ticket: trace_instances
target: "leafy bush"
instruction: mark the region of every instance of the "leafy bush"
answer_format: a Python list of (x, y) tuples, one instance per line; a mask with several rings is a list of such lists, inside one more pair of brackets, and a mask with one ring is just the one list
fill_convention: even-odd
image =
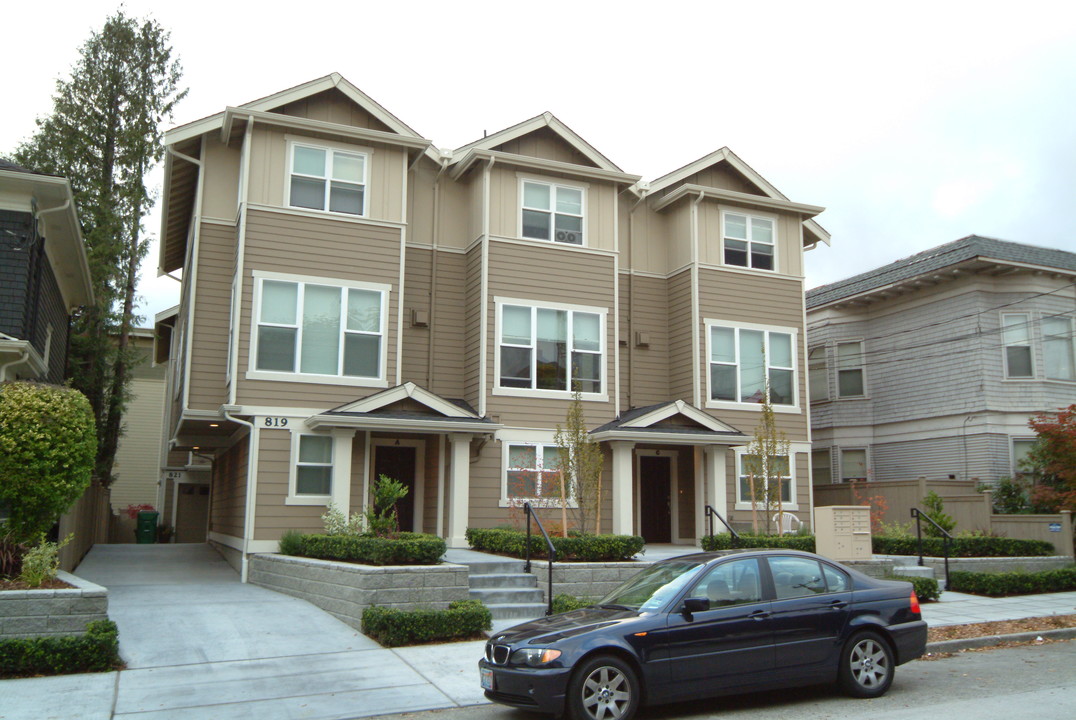
[(88, 623), (86, 635), (36, 638), (0, 639), (0, 677), (67, 674), (85, 672), (102, 672), (114, 669), (120, 662), (118, 651), (118, 631), (115, 622), (105, 620)]
[(279, 541), (279, 553), (283, 555), (294, 556), (300, 555), (302, 551), (302, 540), (303, 534), (296, 530), (289, 530), (284, 533)]
[(59, 516), (75, 502), (89, 485), (97, 447), (94, 418), (88, 400), (79, 392), (69, 388), (26, 382), (0, 383), (0, 505), (6, 505), (11, 512), (6, 525), (15, 542), (23, 543), (32, 541), (50, 528)]
[(408, 611), (372, 606), (363, 611), (361, 624), (363, 633), (386, 647), (391, 647), (470, 638), (490, 629), (492, 625), (491, 612), (478, 600), (453, 601), (446, 610), (425, 609)]
[[(551, 537), (558, 561), (601, 562), (629, 560), (643, 551), (645, 542), (641, 536), (604, 534), (600, 535), (576, 534), (567, 537)], [(474, 550), (518, 557), (526, 557), (527, 537), (526, 532), (502, 528), (467, 528), (466, 535), (469, 544)], [(538, 558), (547, 557), (547, 548), (544, 538), (539, 534), (531, 534), (530, 539), (530, 557)]]
[(561, 593), (554, 596), (552, 607), (553, 613), (558, 613), (567, 612), (580, 609), (591, 605), (592, 601), (585, 598), (578, 597), (565, 593)]
[(40, 543), (26, 552), (22, 559), (22, 564), (19, 579), (32, 588), (40, 587), (44, 582), (55, 578), (59, 569), (59, 551), (71, 541), (73, 534), (69, 534), (62, 542), (58, 543), (45, 541), (43, 538)]
[(747, 548), (766, 548), (799, 550), (809, 552), (815, 552), (815, 537), (811, 535), (741, 535), (736, 540), (730, 533), (722, 533), (711, 536), (704, 536), (701, 541), (701, 547), (705, 550), (710, 551)]
[(300, 536), (298, 555), (314, 558), (338, 560), (376, 565), (431, 565), (439, 563), (446, 550), (445, 540), (432, 535), (416, 533), (399, 533), (392, 537), (355, 536), (351, 535), (325, 535), (309, 534)]
[[(1043, 541), (1018, 539), (999, 537), (957, 537), (950, 542), (950, 557), (1022, 557), (1055, 555), (1055, 550), (1053, 544)], [(915, 537), (872, 536), (872, 551), (877, 554), (890, 555), (919, 555), (918, 544)], [(935, 557), (944, 556), (944, 538), (923, 537), (923, 554)]]
[(321, 516), (324, 526), (326, 535), (360, 535), (365, 531), (366, 520), (363, 514), (356, 512), (349, 517), (344, 514), (334, 503), (330, 502), (325, 513)]
[(1004, 477), (1000, 479), (998, 483), (992, 487), (988, 487), (992, 492), (992, 501), (994, 512), (1000, 514), (1019, 514), (1029, 512), (1029, 500), (1027, 482), (1019, 478)]
[[(947, 533), (951, 533), (955, 526), (955, 520), (949, 515), (944, 512), (944, 504), (942, 498), (934, 491), (930, 491), (922, 501), (926, 510), (925, 515)], [(923, 523), (923, 532), (927, 535), (933, 537), (944, 537), (932, 523)]]
[(920, 602), (933, 602), (938, 600), (940, 596), (940, 589), (938, 581), (933, 578), (915, 576), (895, 575), (888, 576), (888, 579), (898, 580), (910, 582)]
[(1076, 565), (1066, 568), (1036, 572), (1013, 572), (995, 573), (956, 571), (950, 573), (949, 589), (954, 591), (994, 597), (1014, 595), (1062, 592), (1076, 590)]

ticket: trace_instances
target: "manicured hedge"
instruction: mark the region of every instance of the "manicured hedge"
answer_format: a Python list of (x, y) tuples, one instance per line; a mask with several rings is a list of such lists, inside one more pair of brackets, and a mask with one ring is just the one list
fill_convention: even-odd
[[(433, 535), (401, 532), (392, 538), (346, 535), (320, 535), (316, 534), (302, 535), (298, 543), (298, 555), (314, 558), (338, 560), (375, 565), (433, 565), (439, 563), (446, 550), (446, 544), (444, 540)], [(293, 537), (290, 542), (292, 546), (296, 544)]]
[(111, 621), (104, 620), (88, 623), (86, 635), (9, 639), (0, 640), (0, 677), (68, 674), (86, 672), (101, 672), (113, 670), (119, 663), (117, 625)]
[(722, 533), (703, 537), (700, 544), (703, 549), (709, 551), (745, 548), (767, 548), (799, 550), (809, 552), (815, 552), (815, 539), (813, 535), (756, 536), (741, 534), (738, 539), (727, 533)]
[(1014, 595), (1060, 592), (1076, 590), (1076, 566), (1066, 568), (1036, 572), (1014, 572), (994, 573), (955, 571), (950, 573), (949, 589), (954, 591), (996, 597)]
[(910, 582), (920, 602), (932, 602), (937, 601), (940, 597), (940, 589), (938, 581), (933, 578), (915, 576), (897, 575), (887, 576), (887, 579), (898, 580)]
[(361, 624), (363, 633), (386, 647), (391, 647), (470, 638), (492, 628), (491, 612), (478, 600), (453, 601), (446, 610), (426, 609), (407, 611), (376, 606), (369, 607), (363, 612)]
[[(950, 543), (950, 557), (1013, 557), (1050, 556), (1056, 554), (1053, 544), (1043, 541), (1017, 539), (1001, 537), (956, 537)], [(872, 549), (875, 554), (896, 555), (919, 555), (918, 544), (916, 537), (872, 536)], [(923, 553), (928, 556), (939, 557), (944, 555), (944, 540), (940, 538), (923, 537)]]
[[(643, 551), (645, 541), (639, 536), (602, 534), (604, 535), (574, 535), (567, 537), (554, 536), (550, 538), (555, 548), (557, 561), (570, 561), (591, 562), (628, 560)], [(466, 537), (473, 550), (525, 558), (527, 543), (526, 532), (502, 528), (487, 529), (469, 528), (466, 532)], [(536, 558), (545, 557), (547, 549), (544, 538), (539, 534), (530, 536), (531, 556)]]

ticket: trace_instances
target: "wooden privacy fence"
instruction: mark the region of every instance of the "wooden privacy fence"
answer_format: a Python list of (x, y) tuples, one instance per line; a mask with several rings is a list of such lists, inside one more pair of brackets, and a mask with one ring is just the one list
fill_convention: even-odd
[(96, 542), (108, 542), (109, 521), (111, 516), (110, 491), (94, 481), (77, 502), (59, 520), (59, 541), (73, 533), (74, 537), (70, 543), (59, 552), (60, 568), (67, 571), (73, 570)]

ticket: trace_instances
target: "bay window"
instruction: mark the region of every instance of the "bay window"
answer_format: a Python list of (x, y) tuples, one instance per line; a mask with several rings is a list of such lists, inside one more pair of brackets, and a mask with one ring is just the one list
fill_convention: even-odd
[(839, 342), (836, 347), (837, 353), (837, 364), (838, 396), (842, 398), (853, 397), (860, 397), (864, 395), (863, 362), (862, 342)]
[(794, 334), (747, 327), (709, 325), (709, 380), (711, 401), (721, 401), (760, 404), (769, 396), (770, 404), (777, 406), (796, 406)]
[(289, 206), (362, 216), (365, 215), (367, 153), (349, 152), (331, 148), (297, 143), (292, 143), (290, 147)]
[(599, 394), (603, 392), (604, 344), (604, 312), (600, 309), (575, 310), (564, 306), (535, 306), (498, 301), (499, 336), (498, 341), (499, 365), (497, 388), (504, 389), (568, 392), (577, 390), (585, 394)]
[(1005, 374), (1007, 378), (1033, 378), (1033, 371), (1030, 339), (1029, 318), (1027, 314), (1002, 314), (1002, 323), (1003, 341), (1005, 353)]
[(521, 227), (521, 237), (579, 245), (583, 245), (584, 217), (584, 188), (526, 180), (522, 182)]
[(1043, 355), (1046, 379), (1076, 381), (1076, 361), (1074, 361), (1074, 346), (1076, 342), (1073, 331), (1073, 320), (1067, 317), (1054, 316), (1042, 318), (1041, 325), (1043, 340)]

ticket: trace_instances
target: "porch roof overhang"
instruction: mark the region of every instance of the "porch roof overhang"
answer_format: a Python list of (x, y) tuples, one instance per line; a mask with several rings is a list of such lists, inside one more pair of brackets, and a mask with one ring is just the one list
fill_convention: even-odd
[[(597, 441), (628, 441), (633, 442), (690, 445), (740, 445), (748, 442), (750, 438), (732, 426), (720, 421), (701, 410), (681, 400), (628, 410), (613, 421), (590, 431), (590, 437)], [(665, 422), (677, 417), (689, 424), (676, 424)]]
[(682, 430), (667, 428), (626, 428), (617, 430), (609, 430), (589, 433), (592, 439), (599, 442), (626, 441), (637, 443), (648, 443), (682, 445), (722, 445), (733, 446), (742, 445), (750, 441), (750, 437), (739, 432), (718, 432), (706, 431), (700, 432), (687, 428)]
[[(408, 382), (312, 416), (304, 422), (310, 429), (325, 428), (359, 428), (373, 430), (389, 430), (426, 433), (463, 432), (490, 434), (503, 426), (479, 415), (464, 401), (444, 398), (411, 382)], [(402, 409), (396, 403), (411, 403)]]
[(390, 430), (425, 433), (464, 432), (490, 434), (504, 426), (488, 420), (471, 420), (451, 418), (432, 418), (424, 416), (389, 413), (382, 414), (338, 413), (330, 411), (309, 417), (305, 424), (312, 429), (327, 428), (352, 428), (374, 430)]

